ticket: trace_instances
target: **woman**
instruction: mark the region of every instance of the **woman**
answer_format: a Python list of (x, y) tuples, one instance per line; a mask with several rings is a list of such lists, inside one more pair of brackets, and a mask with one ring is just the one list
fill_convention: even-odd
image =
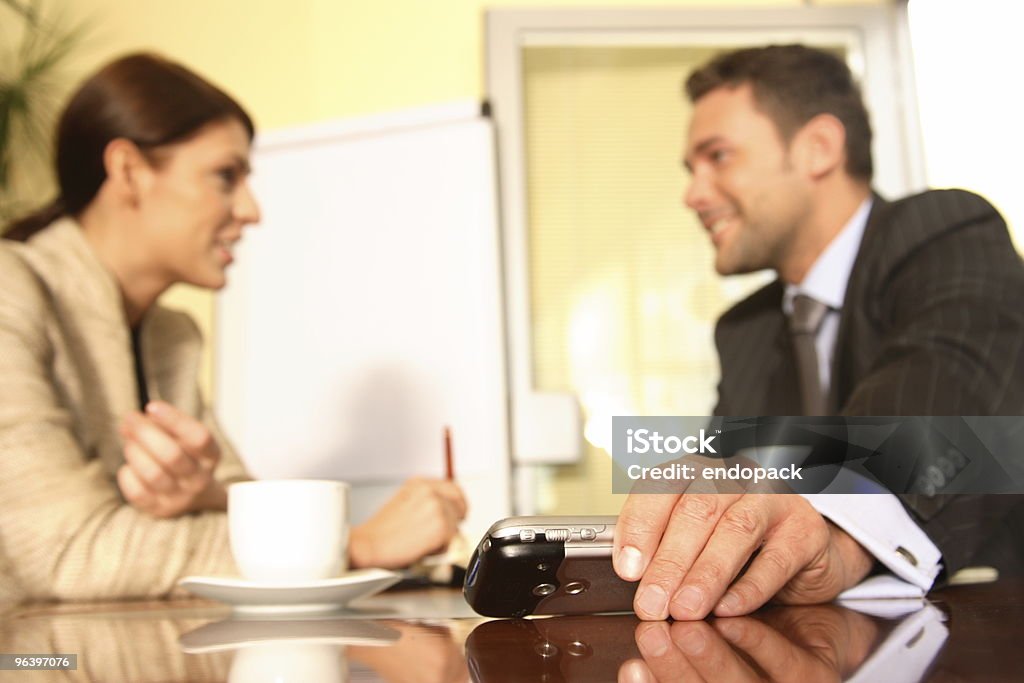
[[(156, 56), (141, 54), (118, 59), (87, 80), (71, 98), (58, 125), (56, 159), (60, 196), (51, 206), (11, 226), (0, 245), (0, 515), (0, 594), (17, 599), (97, 599), (165, 596), (182, 576), (235, 573), (227, 542), (225, 485), (247, 475), (202, 401), (196, 381), (202, 340), (189, 316), (160, 307), (158, 297), (178, 281), (217, 290), (225, 285), (233, 249), (247, 225), (259, 222), (259, 210), (248, 184), (250, 145), (255, 131), (249, 115), (226, 94), (183, 67)], [(451, 482), (418, 480), (406, 484), (369, 522), (351, 531), (350, 565), (401, 567), (447, 544), (465, 513), (465, 499)]]

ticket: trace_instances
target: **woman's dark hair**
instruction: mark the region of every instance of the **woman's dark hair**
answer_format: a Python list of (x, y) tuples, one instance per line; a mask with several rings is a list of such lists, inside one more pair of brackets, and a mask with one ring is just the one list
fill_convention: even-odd
[(251, 140), (255, 131), (251, 118), (234, 99), (187, 68), (156, 55), (140, 53), (126, 56), (111, 62), (83, 83), (70, 99), (59, 120), (56, 139), (56, 169), (60, 195), (47, 206), (11, 224), (3, 237), (23, 241), (63, 215), (77, 216), (94, 198), (106, 178), (103, 156), (106, 146), (114, 139), (123, 138), (131, 141), (144, 151), (186, 139), (208, 123), (234, 118), (245, 127)]

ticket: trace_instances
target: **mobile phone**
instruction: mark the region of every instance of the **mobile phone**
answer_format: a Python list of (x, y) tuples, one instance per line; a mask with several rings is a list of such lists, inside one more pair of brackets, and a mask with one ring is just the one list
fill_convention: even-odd
[(467, 601), (473, 609), (482, 615), (496, 617), (520, 617), (536, 614), (579, 614), (632, 611), (633, 597), (639, 582), (627, 582), (617, 576), (612, 566), (611, 556), (613, 532), (617, 518), (613, 516), (522, 516), (503, 519), (493, 525), (477, 546), (470, 561), (463, 589)]

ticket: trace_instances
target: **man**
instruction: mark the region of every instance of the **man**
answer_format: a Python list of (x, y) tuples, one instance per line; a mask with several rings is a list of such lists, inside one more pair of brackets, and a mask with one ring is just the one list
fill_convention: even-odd
[[(998, 213), (980, 197), (963, 191), (929, 192), (890, 203), (871, 192), (870, 124), (858, 90), (845, 63), (828, 53), (793, 45), (741, 50), (718, 57), (688, 79), (686, 89), (694, 107), (683, 161), (693, 176), (684, 201), (697, 212), (716, 249), (715, 268), (722, 276), (773, 268), (779, 278), (724, 313), (715, 330), (722, 371), (717, 415), (1022, 415), (1024, 405), (1024, 269)], [(722, 617), (750, 612), (772, 598), (791, 603), (825, 602), (864, 579), (878, 563), (924, 592), (943, 570), (948, 575), (969, 564), (988, 564), (1010, 572), (1024, 567), (1024, 509), (1017, 496), (902, 496), (894, 496), (698, 495), (630, 495), (622, 510), (613, 553), (615, 569), (622, 578), (641, 581), (633, 606), (643, 619), (701, 619), (712, 612)]]

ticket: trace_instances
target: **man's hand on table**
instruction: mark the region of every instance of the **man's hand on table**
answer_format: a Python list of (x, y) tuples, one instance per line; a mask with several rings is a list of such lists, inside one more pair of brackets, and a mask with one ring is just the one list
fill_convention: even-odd
[(154, 401), (147, 404), (145, 413), (133, 412), (125, 416), (119, 428), (124, 444), (125, 463), (117, 471), (117, 481), (122, 494), (130, 505), (157, 518), (173, 518), (190, 512), (226, 509), (226, 491), (212, 476), (221, 456), (219, 446), (204, 423), (161, 401)]
[(405, 567), (430, 554), (443, 550), (457, 533), (459, 524), (466, 515), (467, 503), (459, 486), (451, 481), (428, 479), (411, 479), (367, 522), (352, 529), (350, 544), (350, 558), (352, 567), (372, 567), (395, 568)]
[[(633, 607), (641, 619), (662, 620), (670, 616), (677, 620), (699, 620), (713, 612), (718, 616), (733, 616), (749, 613), (773, 598), (787, 604), (826, 603), (867, 576), (875, 559), (846, 533), (823, 518), (804, 498), (794, 494), (760, 494), (632, 493), (624, 504), (615, 531), (612, 562), (620, 578), (640, 581)], [(740, 578), (736, 578), (749, 560), (750, 564)]]

